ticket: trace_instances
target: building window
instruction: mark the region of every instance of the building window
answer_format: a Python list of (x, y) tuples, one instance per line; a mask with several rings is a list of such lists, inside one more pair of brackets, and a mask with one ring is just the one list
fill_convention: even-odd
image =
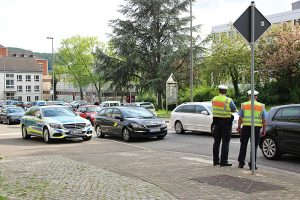
[(31, 92), (31, 86), (26, 86), (26, 92)]
[(8, 99), (14, 99), (14, 93), (6, 93), (6, 99), (10, 100)]
[(17, 86), (17, 90), (18, 92), (22, 92), (23, 90), (22, 86)]
[(30, 102), (31, 101), (31, 97), (29, 96), (27, 96), (27, 101)]
[(6, 78), (14, 78), (14, 74), (6, 74)]
[(37, 75), (34, 75), (34, 81), (38, 82), (40, 78), (39, 77), (41, 76)]
[(39, 100), (39, 96), (35, 96), (35, 101), (38, 101)]
[(17, 81), (22, 81), (22, 75), (17, 75)]
[(38, 66), (41, 68), (39, 69), (43, 69), (43, 64), (38, 64)]
[(19, 96), (17, 97), (18, 101), (22, 101), (22, 96)]
[(6, 88), (9, 89), (9, 88), (12, 89), (14, 88), (14, 80), (6, 80)]
[(37, 92), (39, 92), (39, 85), (35, 85), (34, 87), (34, 91)]
[(26, 81), (29, 81), (27, 82), (31, 81), (31, 75), (26, 75)]

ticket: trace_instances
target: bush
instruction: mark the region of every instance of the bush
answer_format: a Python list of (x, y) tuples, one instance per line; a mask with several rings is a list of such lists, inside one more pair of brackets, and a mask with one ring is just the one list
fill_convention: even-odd
[[(197, 102), (210, 101), (214, 96), (218, 95), (218, 92), (216, 88), (214, 88), (206, 86), (198, 86), (194, 88), (193, 95), (193, 101)], [(179, 103), (189, 102), (190, 100), (190, 89), (188, 88), (186, 88), (180, 91), (179, 92)]]
[(138, 102), (150, 102), (154, 104), (157, 109), (156, 97), (154, 93), (152, 92), (145, 92), (143, 93), (139, 93), (136, 100)]

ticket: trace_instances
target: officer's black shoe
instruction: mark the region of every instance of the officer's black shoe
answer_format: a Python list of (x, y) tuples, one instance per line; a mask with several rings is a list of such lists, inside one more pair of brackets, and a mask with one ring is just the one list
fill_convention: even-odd
[[(249, 169), (252, 170), (252, 167), (251, 163), (248, 163)], [(255, 170), (257, 170), (258, 169), (256, 165), (255, 166)]]
[(220, 167), (232, 166), (232, 164), (228, 163), (220, 163)]
[(244, 168), (244, 165), (243, 164), (239, 164), (238, 167), (239, 168)]
[(218, 161), (217, 163), (213, 163), (213, 166), (221, 165), (220, 164)]

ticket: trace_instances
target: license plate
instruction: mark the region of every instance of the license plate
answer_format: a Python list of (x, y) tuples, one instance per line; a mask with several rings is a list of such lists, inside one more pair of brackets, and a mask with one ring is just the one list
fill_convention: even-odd
[(159, 128), (154, 128), (150, 129), (150, 132), (160, 132), (162, 130)]
[(82, 130), (73, 130), (72, 133), (75, 134), (82, 134)]

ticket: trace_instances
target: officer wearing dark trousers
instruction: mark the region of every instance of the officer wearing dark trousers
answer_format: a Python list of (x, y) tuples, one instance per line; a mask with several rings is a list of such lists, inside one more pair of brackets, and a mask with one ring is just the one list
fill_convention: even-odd
[[(251, 139), (251, 92), (249, 89), (248, 93), (249, 97), (249, 101), (241, 104), (241, 109), (239, 113), (239, 119), (238, 126), (237, 130), (240, 135), (240, 150), (238, 159), (239, 163), (238, 167), (243, 168), (245, 164), (245, 160), (247, 151), (247, 147), (249, 139), (250, 137)], [(262, 135), (266, 134), (265, 133), (265, 121), (266, 113), (264, 104), (257, 102), (257, 95), (260, 94), (256, 91), (254, 91), (254, 123), (255, 131), (254, 129), (255, 135), (255, 162), (256, 164), (257, 150), (257, 149), (260, 137), (260, 132), (262, 128)], [(248, 164), (251, 170), (251, 166), (252, 154), (250, 154), (250, 161)], [(241, 130), (241, 125), (243, 125), (242, 129)], [(255, 164), (255, 169), (257, 169), (256, 165)]]
[[(236, 107), (232, 99), (227, 97), (226, 96), (226, 92), (227, 94), (228, 87), (223, 85), (218, 86), (220, 95), (214, 97), (212, 101), (213, 109), (213, 135), (214, 139), (213, 150), (213, 166), (220, 165), (221, 167), (226, 166), (230, 166), (233, 164), (228, 163), (228, 159), (229, 145), (231, 137), (232, 122), (233, 118), (232, 113), (236, 111)], [(221, 159), (219, 158), (220, 144), (222, 140), (221, 155)]]

